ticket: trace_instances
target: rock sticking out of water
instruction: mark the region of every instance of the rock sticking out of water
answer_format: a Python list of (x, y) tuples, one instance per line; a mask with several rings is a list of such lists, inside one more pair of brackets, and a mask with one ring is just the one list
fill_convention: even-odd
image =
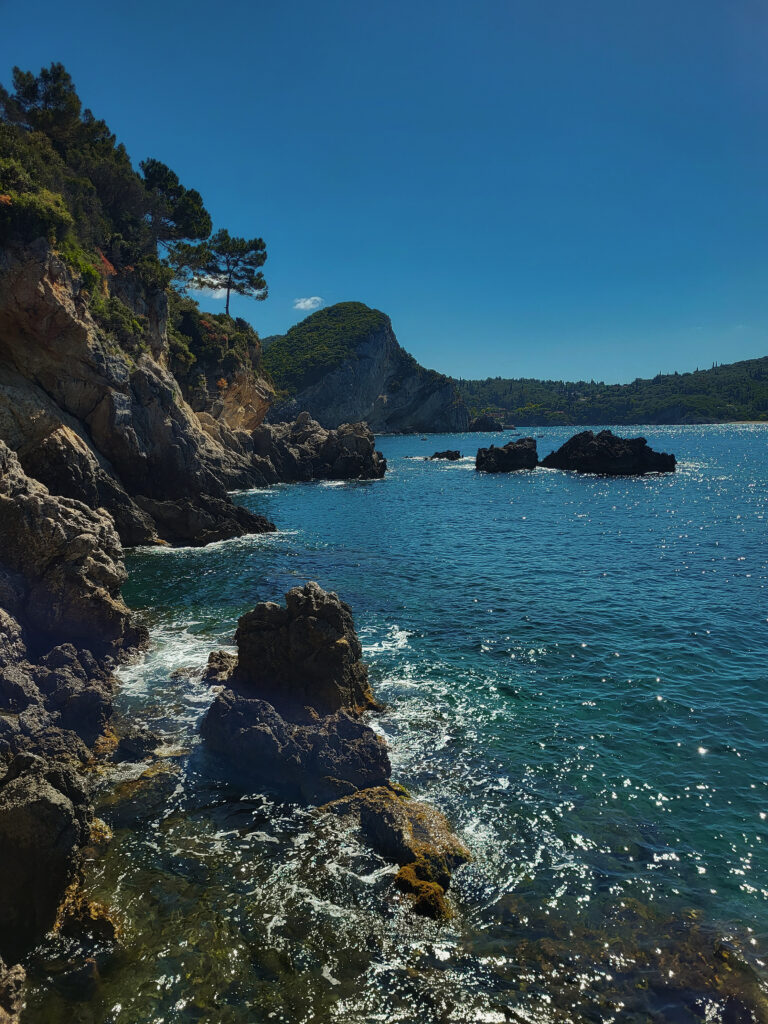
[(641, 475), (653, 472), (675, 472), (676, 460), (674, 455), (655, 451), (649, 447), (645, 438), (620, 438), (607, 429), (595, 434), (591, 429), (575, 435), (560, 448), (543, 459), (540, 465), (549, 468), (606, 475)]
[(368, 675), (349, 607), (333, 593), (325, 592), (314, 582), (288, 592), (285, 607), (267, 601), (240, 619), (236, 636), (238, 659), (236, 665), (220, 651), (212, 653), (206, 677), (227, 682), (204, 718), (201, 731), (206, 744), (234, 777), (266, 784), (284, 796), (310, 803), (328, 803), (336, 814), (354, 814), (371, 846), (401, 865), (396, 886), (412, 897), (416, 911), (441, 919), (450, 913), (444, 896), (453, 868), (470, 858), (440, 813), (411, 799), (390, 783), (391, 767), (385, 743), (362, 718), (364, 713), (377, 707), (368, 683)]
[(262, 483), (333, 480), (379, 479), (384, 476), (387, 466), (386, 459), (375, 449), (375, 438), (365, 423), (344, 423), (334, 430), (326, 430), (306, 412), (302, 412), (294, 422), (264, 424), (251, 434), (253, 470)]
[(504, 428), (503, 422), (488, 414), (483, 414), (471, 420), (467, 429), (472, 432), (502, 432)]
[(461, 454), (459, 450), (447, 450), (436, 452), (427, 458), (428, 461), (437, 460), (457, 461), (461, 458)]
[(492, 445), (488, 448), (482, 448), (478, 450), (476, 458), (476, 470), (491, 473), (516, 471), (536, 468), (538, 461), (536, 441), (531, 437), (527, 437), (512, 441), (502, 447), (496, 447)]

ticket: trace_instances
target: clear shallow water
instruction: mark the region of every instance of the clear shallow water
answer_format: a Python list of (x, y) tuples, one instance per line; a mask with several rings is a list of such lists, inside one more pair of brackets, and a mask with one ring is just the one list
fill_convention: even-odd
[[(27, 1020), (96, 1022), (409, 1021), (746, 1021), (768, 989), (768, 752), (768, 536), (768, 427), (748, 426), (644, 428), (652, 446), (678, 454), (675, 476), (611, 480), (546, 471), (496, 476), (477, 475), (472, 462), (432, 463), (410, 458), (453, 446), (468, 455), (498, 436), (381, 437), (391, 470), (383, 482), (334, 485), (295, 485), (245, 493), (237, 499), (274, 519), (281, 533), (194, 549), (141, 551), (131, 554), (126, 596), (152, 630), (153, 648), (144, 662), (125, 670), (119, 710), (166, 731), (171, 750), (168, 790), (141, 822), (118, 829), (109, 853), (90, 868), (90, 885), (124, 920), (125, 948), (77, 998), (44, 956)], [(455, 920), (442, 927), (412, 917), (391, 887), (392, 868), (323, 818), (217, 783), (194, 732), (212, 695), (193, 678), (170, 678), (174, 668), (203, 664), (210, 649), (229, 644), (240, 613), (311, 578), (338, 592), (353, 608), (377, 693), (390, 705), (376, 725), (388, 738), (397, 779), (447, 812), (476, 858), (454, 878)], [(537, 428), (541, 456), (572, 435), (574, 428)]]

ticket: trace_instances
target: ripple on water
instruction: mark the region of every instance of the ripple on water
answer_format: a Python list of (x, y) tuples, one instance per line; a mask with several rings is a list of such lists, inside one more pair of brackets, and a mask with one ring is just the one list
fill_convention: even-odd
[[(616, 481), (549, 471), (497, 477), (477, 476), (470, 452), (496, 438), (473, 435), (429, 439), (434, 448), (459, 447), (466, 455), (459, 465), (424, 462), (418, 438), (381, 438), (392, 472), (375, 486), (283, 487), (242, 493), (237, 499), (276, 521), (282, 532), (194, 549), (134, 552), (126, 594), (152, 630), (153, 648), (141, 663), (121, 669), (120, 713), (159, 725), (186, 754), (178, 759), (180, 786), (168, 805), (133, 829), (121, 829), (107, 855), (89, 868), (92, 892), (113, 903), (125, 922), (125, 951), (100, 966), (99, 982), (78, 1002), (52, 950), (34, 967), (28, 1024), (91, 1020), (127, 1024), (194, 1021), (376, 1021), (687, 1022), (748, 1020), (744, 1006), (765, 1005), (768, 931), (767, 808), (766, 584), (768, 579), (766, 427), (641, 428), (653, 446), (677, 452), (681, 468), (675, 476)], [(393, 869), (331, 820), (219, 783), (196, 740), (196, 728), (211, 696), (193, 674), (173, 670), (200, 667), (215, 647), (231, 646), (237, 617), (259, 600), (273, 599), (310, 577), (340, 594), (354, 609), (374, 685), (387, 706), (375, 727), (388, 738), (397, 779), (447, 812), (475, 855), (453, 881), (456, 918), (442, 928), (410, 916), (390, 886)], [(573, 430), (538, 428), (540, 453), (556, 448)]]

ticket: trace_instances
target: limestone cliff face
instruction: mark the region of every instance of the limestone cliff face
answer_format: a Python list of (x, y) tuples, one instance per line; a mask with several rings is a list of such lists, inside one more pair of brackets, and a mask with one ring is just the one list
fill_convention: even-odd
[[(135, 356), (126, 353), (92, 318), (80, 281), (42, 240), (22, 250), (5, 250), (0, 256), (0, 438), (17, 452), (26, 470), (55, 492), (110, 510), (125, 544), (146, 543), (161, 538), (195, 544), (196, 538), (178, 533), (179, 508), (170, 509), (169, 503), (183, 503), (185, 514), (204, 497), (221, 503), (212, 514), (212, 501), (206, 501), (206, 515), (227, 517), (227, 489), (247, 482), (248, 463), (205, 432), (166, 366), (165, 294), (145, 294), (135, 282), (112, 283), (113, 292), (147, 318), (147, 333)], [(231, 535), (231, 523), (223, 535)]]
[(346, 422), (366, 421), (373, 432), (452, 432), (465, 430), (469, 421), (468, 411), (456, 391), (455, 384), (443, 375), (424, 369), (399, 344), (387, 317), (384, 326), (361, 340), (350, 357), (289, 399), (275, 404), (266, 417), (271, 422), (293, 419), (305, 410), (325, 428), (335, 428)]

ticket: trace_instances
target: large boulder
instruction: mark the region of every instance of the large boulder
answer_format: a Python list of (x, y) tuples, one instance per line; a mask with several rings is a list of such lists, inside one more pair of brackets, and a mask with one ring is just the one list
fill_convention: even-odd
[(459, 450), (445, 450), (443, 451), (439, 451), (428, 457), (428, 460), (438, 460), (457, 461), (461, 458), (461, 454)]
[(322, 590), (315, 581), (287, 592), (285, 608), (273, 602), (263, 602), (239, 619), (235, 640), (238, 648), (238, 661), (231, 681), (248, 693), (270, 702), (282, 713), (293, 715), (308, 707), (322, 715), (333, 714), (341, 709), (357, 712), (376, 706), (368, 682), (368, 670), (362, 659), (362, 648), (354, 627), (351, 610), (335, 593)]
[(202, 734), (210, 750), (225, 759), (238, 777), (276, 788), (282, 796), (311, 803), (323, 803), (368, 787), (386, 785), (391, 769), (385, 743), (373, 730), (356, 716), (345, 711), (298, 723), (282, 717), (271, 703), (244, 694), (241, 690), (225, 689), (215, 700), (203, 723)]
[(343, 424), (336, 430), (327, 430), (303, 411), (293, 423), (265, 424), (252, 433), (253, 467), (265, 483), (322, 480), (337, 480), (378, 479), (384, 476), (387, 462), (376, 449), (374, 436), (365, 423)]
[(655, 451), (649, 447), (645, 438), (620, 438), (607, 429), (595, 434), (591, 429), (576, 435), (541, 461), (542, 467), (606, 475), (641, 475), (654, 472), (675, 472), (676, 460), (674, 455)]
[(11, 964), (22, 957), (54, 924), (60, 903), (77, 870), (79, 849), (86, 842), (92, 815), (88, 800), (77, 774), (59, 764), (31, 755), (20, 755), (12, 761), (6, 774), (0, 781), (0, 905), (4, 909), (0, 919), (0, 955)]
[(476, 470), (491, 473), (507, 472), (528, 469), (534, 469), (538, 463), (536, 440), (530, 436), (516, 441), (511, 441), (502, 447), (496, 447), (492, 445), (488, 448), (480, 448), (477, 453), (476, 460)]

